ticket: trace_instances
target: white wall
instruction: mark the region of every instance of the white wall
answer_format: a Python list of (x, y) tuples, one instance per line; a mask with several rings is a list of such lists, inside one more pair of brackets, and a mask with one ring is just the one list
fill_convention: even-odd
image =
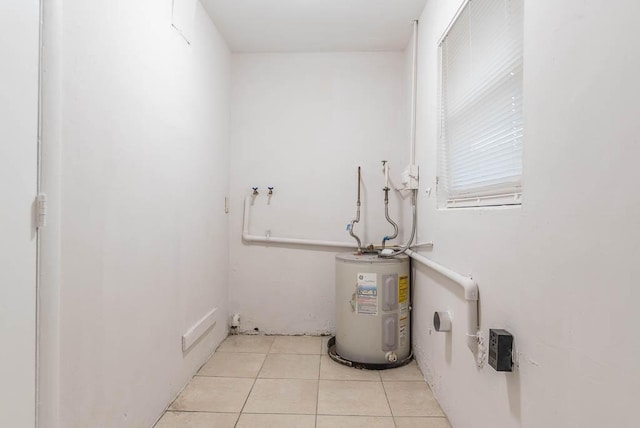
[[(228, 187), (228, 122), (230, 53), (199, 3), (195, 18), (195, 31), (190, 47), (171, 26), (171, 1), (64, 1), (60, 42), (62, 82), (47, 80), (46, 85), (60, 84), (61, 145), (60, 150), (60, 258), (59, 325), (60, 330), (59, 403), (60, 427), (149, 427), (227, 333), (228, 274), (227, 219), (223, 209)], [(217, 325), (184, 355), (181, 348), (181, 335), (215, 306), (218, 310)], [(55, 420), (44, 419), (41, 426), (55, 426)]]
[[(232, 55), (231, 162), (231, 194), (230, 249), (231, 253), (230, 292), (230, 313), (241, 313), (241, 329), (284, 334), (314, 334), (331, 332), (334, 328), (334, 255), (338, 249), (314, 249), (277, 246), (249, 245), (241, 241), (243, 199), (256, 185), (261, 189), (252, 210), (251, 234), (263, 235), (269, 229), (272, 236), (278, 236), (354, 242), (344, 229), (356, 213), (357, 166), (361, 166), (363, 178), (362, 217), (355, 230), (365, 242), (379, 244), (382, 237), (393, 231), (384, 218), (382, 160), (390, 161), (392, 177), (397, 183), (407, 158), (407, 119), (403, 53), (378, 53), (239, 54)], [(399, 219), (402, 213), (398, 195), (391, 193), (390, 210), (392, 218)], [(269, 202), (266, 186), (275, 186), (275, 193)]]
[(37, 192), (38, 140), (38, 44), (39, 6), (36, 0), (12, 0), (0, 2), (0, 193), (2, 200), (0, 207), (0, 377), (2, 385), (0, 389), (0, 427), (35, 427), (36, 291), (36, 265), (37, 243), (34, 219), (33, 203)]
[[(544, 1), (525, 1), (525, 106), (524, 205), (514, 208), (437, 210), (435, 197), (420, 193), (420, 237), (436, 242), (429, 257), (461, 273), (471, 273), (480, 286), (482, 331), (488, 335), (488, 328), (505, 328), (515, 335), (521, 368), (512, 374), (498, 373), (488, 366), (479, 370), (464, 343), (464, 315), (460, 291), (452, 284), (423, 267), (415, 268), (414, 303), (414, 345), (419, 363), (454, 428), (513, 427), (637, 427), (635, 407), (640, 396), (640, 334), (640, 313), (635, 306), (640, 298), (638, 253), (640, 205), (636, 187), (640, 181), (637, 165), (640, 149), (637, 132), (640, 50), (635, 21), (640, 11), (640, 5), (633, 1)], [(437, 98), (437, 42), (461, 2), (430, 0), (421, 18), (418, 147), (422, 189), (435, 185), (438, 113)], [(435, 309), (451, 309), (454, 313), (454, 330), (451, 337), (429, 332)]]

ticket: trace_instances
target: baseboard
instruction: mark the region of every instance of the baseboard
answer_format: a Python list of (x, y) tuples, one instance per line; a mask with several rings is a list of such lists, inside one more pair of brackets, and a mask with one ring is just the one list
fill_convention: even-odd
[(183, 352), (187, 351), (195, 342), (211, 328), (216, 324), (216, 316), (217, 308), (214, 308), (209, 312), (201, 319), (190, 328), (182, 337), (182, 346)]

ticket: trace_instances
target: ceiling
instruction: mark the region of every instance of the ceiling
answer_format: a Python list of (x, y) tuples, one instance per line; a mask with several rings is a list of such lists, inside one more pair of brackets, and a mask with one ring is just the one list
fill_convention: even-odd
[(329, 51), (397, 51), (405, 48), (411, 36), (412, 21), (419, 18), (426, 0), (200, 0), (233, 52), (306, 52)]

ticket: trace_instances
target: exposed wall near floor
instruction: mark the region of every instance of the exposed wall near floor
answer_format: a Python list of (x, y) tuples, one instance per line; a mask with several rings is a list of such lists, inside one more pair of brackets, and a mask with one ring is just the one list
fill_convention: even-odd
[[(61, 236), (59, 410), (61, 427), (149, 427), (211, 353), (227, 333), (228, 270), (227, 223), (223, 200), (228, 191), (228, 123), (230, 56), (226, 45), (198, 2), (190, 45), (171, 26), (171, 1), (67, 1), (63, 5), (61, 41), (63, 80), (61, 89)], [(181, 336), (213, 307), (218, 307), (217, 324), (183, 355)], [(56, 421), (41, 420), (43, 428)]]
[[(231, 210), (230, 233), (231, 266), (230, 311), (241, 313), (241, 329), (284, 334), (312, 334), (332, 332), (334, 328), (334, 256), (338, 249), (312, 249), (288, 246), (248, 245), (241, 240), (243, 200), (258, 185), (260, 193), (252, 206), (251, 233), (264, 236), (269, 230), (272, 236), (355, 242), (344, 229), (356, 212), (357, 166), (362, 166), (362, 218), (354, 229), (366, 243), (377, 243), (393, 230), (384, 218), (382, 160), (390, 161), (392, 178), (397, 186), (407, 157), (408, 135), (403, 53), (375, 53), (241, 54), (232, 55), (231, 162)], [(390, 197), (390, 215), (396, 219), (402, 218), (402, 206), (409, 206), (393, 191)], [(268, 199), (267, 186), (275, 187), (273, 196)]]
[[(420, 237), (433, 240), (436, 247), (425, 255), (463, 274), (471, 274), (480, 286), (482, 331), (488, 335), (488, 328), (505, 328), (515, 335), (520, 367), (514, 374), (498, 373), (488, 366), (478, 370), (464, 339), (465, 322), (461, 294), (454, 284), (422, 267), (415, 268), (414, 303), (414, 345), (420, 365), (454, 428), (525, 427), (629, 427), (637, 425), (635, 410), (640, 392), (640, 372), (637, 361), (640, 350), (640, 314), (636, 306), (640, 298), (639, 229), (640, 203), (637, 193), (640, 173), (636, 163), (640, 155), (637, 133), (638, 95), (637, 71), (640, 67), (640, 45), (635, 22), (640, 5), (632, 1), (543, 1), (525, 1), (525, 106), (524, 203), (521, 207), (449, 210), (436, 208), (436, 197), (420, 192)], [(421, 18), (419, 71), (418, 150), (422, 189), (435, 186), (438, 109), (437, 101), (438, 61), (437, 43), (461, 2), (430, 0)], [(450, 336), (431, 332), (434, 310), (452, 310), (455, 329)]]

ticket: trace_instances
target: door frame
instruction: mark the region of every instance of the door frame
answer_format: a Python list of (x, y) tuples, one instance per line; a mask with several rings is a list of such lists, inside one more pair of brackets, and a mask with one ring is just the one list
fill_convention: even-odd
[(60, 212), (61, 190), (62, 90), (62, 0), (39, 0), (40, 8), (40, 58), (39, 81), (39, 112), (38, 131), (39, 135), (38, 192), (47, 195), (47, 224), (38, 232), (37, 295), (37, 374), (36, 419), (38, 428), (58, 428), (60, 424), (60, 393), (61, 389), (60, 374), (61, 350), (60, 321), (61, 263), (60, 255), (61, 235)]

